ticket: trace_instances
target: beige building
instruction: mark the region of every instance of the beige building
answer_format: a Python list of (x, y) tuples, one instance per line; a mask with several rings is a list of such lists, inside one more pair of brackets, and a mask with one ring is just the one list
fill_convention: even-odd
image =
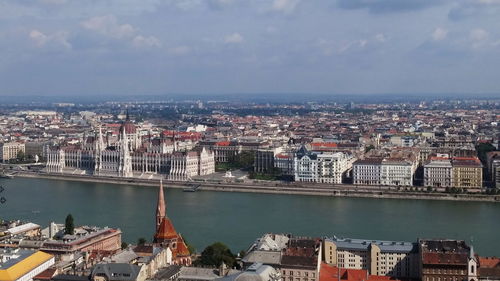
[(436, 156), (430, 157), (429, 161), (424, 165), (424, 186), (437, 187), (453, 187), (453, 168), (451, 160), (447, 154), (439, 154)]
[(482, 169), (483, 167), (480, 161), (477, 157), (456, 157), (452, 159), (453, 171), (453, 186), (459, 188), (481, 188), (483, 179), (482, 176)]
[(418, 248), (416, 244), (407, 242), (384, 241), (372, 240), (350, 239), (342, 239), (335, 237), (324, 239), (323, 244), (324, 259), (325, 263), (341, 268), (352, 269), (360, 269), (367, 270), (372, 275), (377, 275), (388, 276), (400, 279), (410, 279), (417, 278), (419, 274), (416, 269), (418, 268)]
[(25, 152), (25, 144), (23, 143), (14, 142), (11, 142), (7, 143), (0, 143), (0, 157), (1, 155), (0, 161), (4, 162), (8, 161), (12, 159), (15, 159), (20, 151)]

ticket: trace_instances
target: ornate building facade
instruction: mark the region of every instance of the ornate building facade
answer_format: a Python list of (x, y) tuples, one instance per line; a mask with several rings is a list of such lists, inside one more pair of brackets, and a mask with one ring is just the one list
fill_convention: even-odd
[(137, 129), (128, 119), (120, 126), (118, 141), (110, 145), (109, 138), (105, 141), (100, 127), (94, 136), (86, 138), (80, 147), (62, 147), (55, 149), (46, 148), (47, 165), (45, 170), (49, 173), (59, 173), (89, 175), (112, 177), (121, 177), (152, 178), (159, 177), (182, 181), (191, 180), (194, 176), (211, 174), (215, 172), (215, 160), (213, 152), (204, 148), (190, 151), (177, 151), (175, 142), (168, 139), (149, 139), (147, 143), (141, 143)]

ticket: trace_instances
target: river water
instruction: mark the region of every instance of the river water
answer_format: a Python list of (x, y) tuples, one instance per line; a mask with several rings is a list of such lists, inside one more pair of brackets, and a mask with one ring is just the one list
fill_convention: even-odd
[[(328, 236), (407, 241), (414, 241), (418, 238), (448, 238), (472, 241), (476, 252), (484, 256), (500, 255), (500, 203), (388, 199), (340, 198), (313, 196), (215, 192), (206, 191), (186, 192), (166, 187), (167, 215), (171, 218), (176, 229), (200, 252), (208, 245), (216, 241), (224, 242), (235, 252), (246, 248), (258, 237), (267, 232), (284, 233), (307, 236)], [(52, 221), (63, 223), (68, 212), (73, 215), (76, 225), (94, 225), (120, 228), (123, 232), (123, 241), (135, 243), (140, 236), (152, 240), (154, 229), (157, 188), (97, 183), (92, 183), (39, 179), (17, 178), (8, 180), (0, 179), (0, 184), (6, 189), (1, 195), (8, 201), (0, 206), (0, 219), (20, 219), (33, 221), (45, 227)]]

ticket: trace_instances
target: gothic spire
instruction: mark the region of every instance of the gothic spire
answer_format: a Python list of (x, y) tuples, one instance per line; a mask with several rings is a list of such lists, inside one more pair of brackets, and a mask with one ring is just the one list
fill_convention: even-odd
[(160, 179), (160, 187), (158, 193), (158, 197), (156, 215), (156, 229), (158, 230), (159, 227), (163, 219), (165, 218), (166, 214), (166, 208), (165, 204), (163, 188), (162, 179)]
[(98, 140), (97, 139), (98, 143), (98, 146), (100, 151), (104, 150), (104, 143), (102, 133), (102, 127), (100, 123), (99, 125)]

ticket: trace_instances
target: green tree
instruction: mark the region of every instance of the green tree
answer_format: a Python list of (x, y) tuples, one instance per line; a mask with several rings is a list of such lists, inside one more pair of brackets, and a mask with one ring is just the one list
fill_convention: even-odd
[(21, 162), (25, 160), (25, 155), (24, 151), (20, 150), (19, 150), (17, 154), (17, 160)]
[(139, 237), (137, 244), (143, 246), (141, 245), (145, 245), (147, 241), (146, 240), (145, 238), (141, 237), (140, 239)]
[(375, 149), (374, 145), (370, 145), (365, 148), (365, 153), (369, 152), (371, 150)]
[(64, 233), (67, 234), (73, 235), (74, 233), (74, 220), (71, 214), (68, 214), (65, 220), (65, 229)]
[(255, 156), (254, 152), (248, 151), (244, 151), (240, 153), (237, 158), (238, 158), (237, 161), (240, 167), (244, 168), (248, 168), (253, 167), (255, 158)]
[(196, 261), (198, 265), (218, 267), (224, 262), (227, 266), (231, 268), (236, 265), (236, 260), (234, 255), (228, 247), (224, 244), (220, 242), (217, 242), (205, 248), (201, 254), (200, 258)]
[(122, 250), (127, 248), (128, 246), (129, 245), (125, 242), (122, 242), (121, 244), (121, 248)]
[(481, 163), (486, 164), (486, 154), (489, 152), (494, 151), (496, 150), (494, 146), (490, 143), (480, 143), (480, 144), (476, 146), (477, 154), (478, 152), (478, 158), (483, 162)]

